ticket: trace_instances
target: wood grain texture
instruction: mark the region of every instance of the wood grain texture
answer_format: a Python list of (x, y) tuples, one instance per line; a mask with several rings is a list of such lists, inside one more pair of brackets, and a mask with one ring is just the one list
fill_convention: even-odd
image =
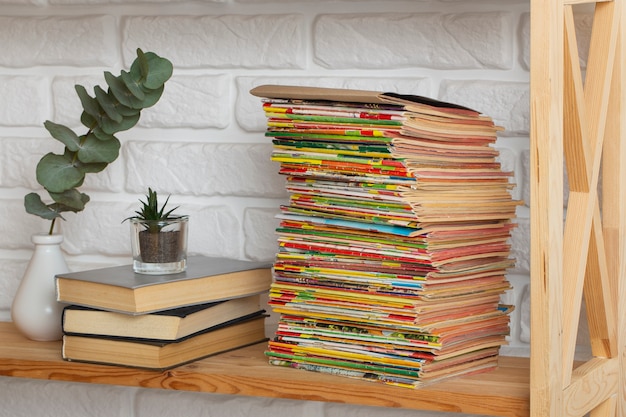
[(520, 417), (529, 415), (529, 361), (525, 358), (500, 357), (500, 367), (494, 371), (478, 375), (450, 380), (417, 390), (385, 386), (379, 384), (269, 365), (264, 355), (265, 343), (259, 344), (218, 355), (164, 372), (158, 372), (122, 367), (68, 362), (61, 359), (61, 342), (39, 342), (29, 341), (19, 334), (11, 323), (0, 323), (0, 375), (16, 377), (141, 387), (316, 401), (338, 402), (349, 404), (456, 412), (487, 415)]
[[(624, 71), (620, 62), (623, 55), (625, 33), (622, 26), (626, 18), (622, 0), (607, 1), (558, 1), (531, 0), (531, 218), (531, 416), (536, 417), (580, 417), (589, 413), (593, 417), (625, 416), (624, 363), (625, 340), (623, 303), (626, 292), (624, 237), (624, 194), (623, 146), (626, 136), (623, 128), (624, 112)], [(594, 19), (584, 79), (581, 72), (572, 6), (580, 3), (595, 3)], [(594, 359), (572, 370), (581, 302), (584, 293)], [(563, 232), (562, 175), (563, 153), (566, 161), (569, 187), (567, 215)], [(603, 200), (601, 208), (596, 193), (602, 167)]]

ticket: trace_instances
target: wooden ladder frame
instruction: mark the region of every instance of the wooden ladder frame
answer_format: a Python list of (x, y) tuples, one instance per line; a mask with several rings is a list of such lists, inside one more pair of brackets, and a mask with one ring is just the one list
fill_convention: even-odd
[[(626, 110), (625, 79), (626, 55), (624, 1), (546, 0), (531, 0), (531, 279), (531, 417), (557, 417), (582, 416), (589, 412), (592, 417), (626, 416), (626, 271), (625, 267), (626, 177)], [(584, 81), (579, 62), (572, 7), (582, 3), (595, 3), (594, 20)], [(585, 302), (593, 358), (585, 363), (574, 365), (576, 340), (583, 295)], [(567, 168), (569, 193), (566, 215), (563, 205), (563, 166)], [(601, 199), (597, 192), (601, 177)]]

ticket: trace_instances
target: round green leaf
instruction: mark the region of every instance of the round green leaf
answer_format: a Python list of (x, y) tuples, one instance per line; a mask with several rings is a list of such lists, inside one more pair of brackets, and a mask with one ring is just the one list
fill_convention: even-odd
[[(82, 172), (83, 174), (92, 173), (96, 173), (100, 172), (105, 169), (108, 165), (107, 163), (83, 163), (79, 162), (76, 164), (76, 168)], [(81, 184), (77, 185), (80, 186)]]
[(96, 127), (92, 132), (96, 137), (98, 139), (102, 141), (117, 139), (114, 135), (106, 133), (99, 127)]
[(83, 163), (111, 163), (119, 156), (120, 142), (113, 135), (111, 140), (99, 140), (95, 134), (89, 134), (82, 143), (80, 149), (77, 154), (79, 160)]
[(149, 70), (146, 76), (145, 75), (144, 87), (151, 89), (160, 89), (172, 75), (173, 71), (173, 65), (169, 60), (160, 57), (154, 53), (149, 52), (145, 54), (148, 62)]
[(115, 134), (116, 132), (128, 130), (136, 125), (140, 118), (140, 113), (135, 114), (137, 115), (123, 117), (122, 122), (118, 123), (112, 120), (105, 116), (101, 120), (101, 127), (104, 132), (111, 135)]
[(60, 193), (80, 185), (84, 179), (84, 173), (75, 166), (70, 155), (67, 153), (64, 155), (57, 155), (52, 153), (48, 153), (40, 160), (36, 168), (36, 178), (39, 183), (50, 192)]
[(145, 98), (143, 101), (142, 106), (143, 108), (147, 108), (152, 106), (156, 104), (159, 100), (164, 90), (164, 86), (160, 86), (162, 87), (152, 90), (147, 90), (146, 93)]

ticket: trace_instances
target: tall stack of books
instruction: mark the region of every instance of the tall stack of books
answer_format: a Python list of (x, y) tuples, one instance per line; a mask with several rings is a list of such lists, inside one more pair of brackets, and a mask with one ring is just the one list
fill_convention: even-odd
[(496, 367), (500, 347), (506, 343), (512, 306), (500, 305), (501, 295), (511, 287), (504, 274), (515, 262), (510, 256), (509, 240), (518, 203), (510, 195), (512, 173), (502, 171), (494, 145), (499, 129), (490, 118), (468, 108), (421, 97), (353, 90), (282, 86), (259, 86), (250, 93), (262, 98), (268, 125), (266, 136), (273, 138), (273, 161), (278, 161), (290, 195), (289, 204), (281, 207), (278, 235), (279, 250), (274, 263), (274, 280), (270, 292), (270, 305), (280, 316), (278, 329), (266, 352), (271, 364), (333, 374), (413, 388), (454, 376), (486, 371)]
[(56, 275), (57, 299), (68, 306), (63, 311), (63, 331), (62, 356), (66, 360), (164, 370), (208, 356), (256, 343), (266, 341), (264, 321), (266, 315), (260, 304), (260, 294), (266, 294), (272, 281), (270, 265), (263, 263), (197, 256), (190, 256), (186, 272), (164, 275), (135, 274), (131, 265), (113, 267)]

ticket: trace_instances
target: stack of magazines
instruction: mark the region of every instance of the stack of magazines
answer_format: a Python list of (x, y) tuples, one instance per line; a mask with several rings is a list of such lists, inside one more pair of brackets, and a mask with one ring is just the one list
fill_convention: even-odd
[(267, 121), (266, 135), (274, 141), (272, 160), (279, 162), (291, 200), (282, 207), (277, 232), (279, 249), (273, 266), (274, 280), (270, 292), (270, 307), (280, 315), (278, 329), (266, 352), (271, 364), (413, 388), (451, 377), (487, 371), (496, 367), (500, 347), (506, 343), (512, 306), (500, 304), (501, 295), (511, 288), (505, 273), (513, 264), (509, 242), (518, 201), (511, 199), (512, 173), (502, 171), (494, 145), (499, 129), (490, 118), (468, 108), (423, 97), (366, 91), (286, 86), (259, 86), (250, 92), (261, 98)]

